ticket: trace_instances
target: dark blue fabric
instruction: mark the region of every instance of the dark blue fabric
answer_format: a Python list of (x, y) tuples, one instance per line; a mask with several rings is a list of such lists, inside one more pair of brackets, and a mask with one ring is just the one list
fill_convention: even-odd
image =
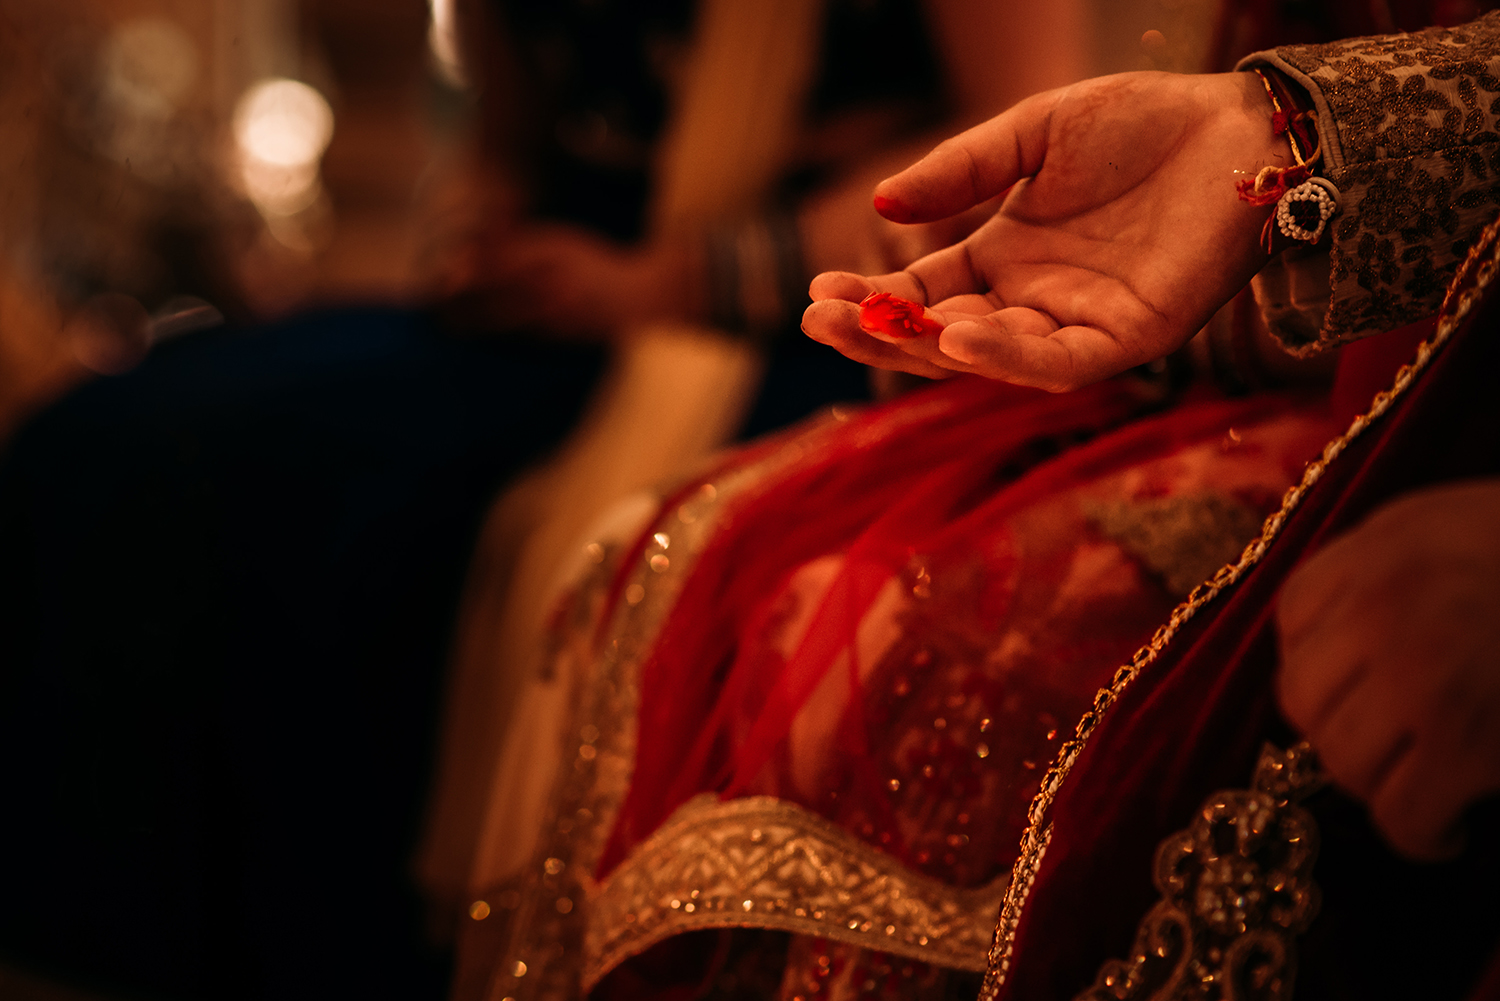
[(93, 382), (29, 424), (0, 468), (0, 814), (0, 949), (27, 963), (160, 997), (441, 997), (446, 964), (422, 948), (420, 913), (406, 870), (431, 756), (433, 722), (458, 590), (484, 508), (504, 480), (559, 441), (573, 423), (603, 363), (600, 350), (445, 338), (419, 313), (356, 309), (314, 315), (259, 332), (211, 332), (165, 347), (130, 375)]
[[(443, 998), (448, 958), (426, 946), (409, 864), (429, 776), (442, 677), (459, 592), (484, 509), (509, 477), (553, 448), (572, 426), (605, 361), (601, 349), (445, 336), (426, 313), (368, 309), (323, 312), (259, 331), (210, 331), (165, 345), (129, 375), (92, 382), (29, 423), (0, 465), (0, 957), (74, 981), (144, 998)], [(863, 371), (818, 345), (793, 340), (778, 350), (752, 422), (761, 431), (833, 400), (863, 395)]]

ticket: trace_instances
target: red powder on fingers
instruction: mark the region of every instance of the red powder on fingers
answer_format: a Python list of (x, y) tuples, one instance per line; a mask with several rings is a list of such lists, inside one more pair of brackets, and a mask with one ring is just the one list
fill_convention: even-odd
[(939, 333), (944, 325), (926, 316), (922, 304), (901, 298), (887, 292), (873, 292), (861, 301), (859, 325), (862, 330), (895, 338), (912, 338)]

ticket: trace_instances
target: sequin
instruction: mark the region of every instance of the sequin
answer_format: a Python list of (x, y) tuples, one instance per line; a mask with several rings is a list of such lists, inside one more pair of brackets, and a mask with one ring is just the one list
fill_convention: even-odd
[(627, 603), (633, 606), (638, 604), (643, 600), (645, 593), (644, 587), (637, 583), (632, 583), (625, 589), (625, 598)]
[(491, 907), (485, 900), (477, 900), (472, 903), (468, 911), (470, 918), (476, 921), (481, 921), (487, 918), (491, 912)]
[(657, 573), (664, 573), (670, 566), (670, 559), (666, 556), (662, 554), (657, 554), (650, 557), (649, 564), (652, 570)]

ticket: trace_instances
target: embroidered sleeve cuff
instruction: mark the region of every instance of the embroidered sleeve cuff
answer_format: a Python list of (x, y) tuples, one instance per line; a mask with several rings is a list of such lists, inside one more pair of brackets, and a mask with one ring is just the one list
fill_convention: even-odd
[(1248, 56), (1238, 68), (1264, 67), (1276, 70), (1307, 90), (1318, 113), (1326, 176), (1342, 191), (1341, 210), (1331, 223), (1328, 304), (1320, 326), (1294, 325), (1277, 332), (1284, 346), (1294, 354), (1308, 354), (1410, 322), (1436, 311), (1447, 283), (1470, 245), (1500, 210), (1500, 144), (1494, 108), (1500, 110), (1500, 12), (1458, 28), (1356, 39), (1331, 44), (1284, 47)]

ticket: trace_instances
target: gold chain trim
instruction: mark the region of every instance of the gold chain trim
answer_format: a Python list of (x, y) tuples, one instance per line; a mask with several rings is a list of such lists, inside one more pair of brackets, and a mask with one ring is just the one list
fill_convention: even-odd
[(773, 797), (759, 796), (723, 801), (708, 793), (686, 803), (591, 895), (583, 977), (585, 992), (618, 963), (673, 935), (704, 928), (749, 927), (775, 929), (849, 943), (944, 966), (983, 972), (994, 919), (1009, 877), (972, 889), (956, 888), (916, 872), (807, 809)]
[(1226, 790), (1209, 796), (1188, 828), (1164, 840), (1156, 855), (1153, 880), (1163, 899), (1142, 920), (1129, 959), (1106, 961), (1092, 986), (1078, 995), (1075, 1001), (1184, 1001), (1195, 998), (1252, 996), (1269, 1001), (1290, 999), (1296, 976), (1296, 936), (1305, 931), (1318, 911), (1319, 891), (1311, 876), (1318, 849), (1318, 831), (1313, 817), (1296, 804), (1324, 784), (1311, 747), (1304, 742), (1285, 752), (1268, 743), (1263, 750), (1249, 790)]
[(1079, 719), (1073, 738), (1062, 745), (1028, 811), (1028, 820), (988, 957), (988, 968), (980, 996), (981, 1001), (995, 1001), (1009, 971), (1016, 932), (1026, 900), (1053, 832), (1047, 812), (1098, 723), (1145, 667), (1153, 663), (1176, 635), (1195, 614), (1259, 562), (1303, 499), (1343, 451), (1403, 396), (1466, 317), (1500, 268), (1500, 219), (1484, 230), (1454, 277), (1439, 313), (1435, 334), (1419, 345), (1414, 359), (1398, 371), (1390, 388), (1377, 393), (1367, 411), (1353, 420), (1346, 431), (1326, 444), (1319, 458), (1308, 465), (1300, 482), (1287, 490), (1280, 508), (1264, 521), (1260, 535), (1249, 543), (1237, 561), (1222, 567), (1175, 608), (1169, 618), (1127, 664), (1118, 669), (1110, 686), (1097, 692), (1092, 708)]

